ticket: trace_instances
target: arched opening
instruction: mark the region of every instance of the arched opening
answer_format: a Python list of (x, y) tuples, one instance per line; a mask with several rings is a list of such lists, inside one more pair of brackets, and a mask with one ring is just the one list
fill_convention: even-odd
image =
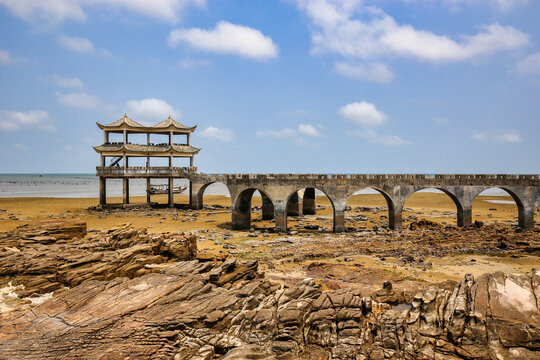
[(420, 221), (428, 221), (444, 225), (458, 225), (458, 214), (463, 211), (462, 206), (455, 196), (447, 190), (439, 188), (426, 188), (417, 191), (407, 198), (403, 208), (403, 227), (410, 227), (411, 223), (417, 223)]
[(372, 187), (368, 187), (355, 192), (347, 201), (345, 209), (345, 225), (348, 231), (358, 231), (371, 230), (379, 228), (389, 228), (390, 211), (393, 207), (392, 201), (388, 194), (381, 190)]
[(198, 192), (196, 196), (198, 197), (198, 203), (203, 209), (208, 210), (226, 209), (230, 209), (230, 204), (231, 202), (229, 189), (224, 183), (220, 182), (210, 182), (212, 183), (205, 184)]
[(230, 221), (230, 208), (231, 202), (229, 189), (223, 182), (211, 182), (201, 187), (195, 196), (198, 198), (196, 203), (197, 205), (196, 209), (203, 210), (198, 213), (202, 218), (204, 222), (211, 222), (215, 225), (221, 228), (229, 228), (228, 224)]
[[(270, 202), (273, 208), (273, 203), (270, 197), (265, 193), (255, 188), (250, 188), (242, 191), (234, 201), (232, 213), (232, 228), (235, 230), (251, 229), (251, 223), (253, 222), (257, 223), (256, 230), (262, 230), (264, 231), (273, 229), (273, 225), (269, 224), (275, 220), (265, 219), (263, 221), (263, 214), (262, 207), (264, 198), (266, 202)], [(252, 211), (254, 214), (252, 217)]]
[(335, 210), (333, 202), (324, 191), (316, 188), (304, 188), (293, 191), (288, 197), (286, 203), (284, 225), (282, 230), (286, 229), (300, 233), (306, 233), (314, 231), (327, 232), (333, 232), (335, 224)]
[(512, 192), (506, 189), (500, 188), (490, 188), (483, 191), (474, 198), (472, 209), (473, 221), (480, 221), (487, 224), (497, 223), (511, 226), (519, 224), (520, 206), (523, 210), (523, 206), (520, 199)]

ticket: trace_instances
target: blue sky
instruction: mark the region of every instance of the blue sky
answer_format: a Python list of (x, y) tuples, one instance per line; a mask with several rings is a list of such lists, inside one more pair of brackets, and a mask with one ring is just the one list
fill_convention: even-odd
[(540, 2), (531, 0), (307, 0), (246, 1), (204, 0), (59, 0), (0, 0), (0, 173), (93, 172), (100, 159), (90, 146), (101, 144), (103, 137), (95, 122), (109, 123), (127, 114), (136, 121), (153, 125), (170, 115), (186, 125), (198, 125), (191, 144), (203, 148), (194, 161), (202, 172), (398, 173), (540, 173), (540, 25)]

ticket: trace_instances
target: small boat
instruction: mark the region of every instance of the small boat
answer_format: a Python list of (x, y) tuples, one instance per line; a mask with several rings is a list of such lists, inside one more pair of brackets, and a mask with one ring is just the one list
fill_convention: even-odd
[[(160, 184), (158, 185), (151, 185), (150, 189), (148, 191), (151, 195), (156, 194), (167, 194), (170, 187), (166, 184)], [(178, 187), (173, 187), (173, 194), (179, 194), (184, 192), (187, 188), (187, 186), (176, 186)]]

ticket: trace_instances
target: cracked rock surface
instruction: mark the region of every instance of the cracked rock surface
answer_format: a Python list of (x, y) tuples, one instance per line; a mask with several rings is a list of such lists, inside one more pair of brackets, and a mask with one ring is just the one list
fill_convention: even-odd
[[(113, 271), (114, 276), (94, 271), (95, 266), (83, 267), (87, 263), (107, 263), (102, 261), (70, 261), (59, 250), (55, 255), (65, 263), (81, 265), (66, 267), (62, 276), (48, 266), (38, 268), (39, 259), (22, 258), (23, 269), (35, 269), (34, 273), (77, 279), (88, 272), (95, 274), (80, 281), (73, 280), (69, 289), (57, 292), (49, 299), (41, 303), (0, 314), (0, 359), (7, 359), (229, 359), (527, 359), (540, 359), (540, 271), (534, 271), (529, 275), (486, 274), (475, 279), (469, 275), (451, 290), (431, 286), (424, 292), (416, 294), (411, 303), (395, 305), (377, 301), (356, 289), (343, 289), (323, 292), (313, 279), (306, 279), (290, 286), (273, 285), (259, 270), (257, 262), (241, 262), (231, 259), (225, 261), (203, 262), (196, 260), (174, 261), (171, 239), (153, 240), (142, 233), (121, 239), (111, 235), (109, 242), (119, 258), (123, 259), (121, 250), (139, 246), (149, 246), (143, 256), (161, 256), (168, 259), (154, 266), (138, 266), (145, 272)], [(12, 268), (18, 261), (2, 253), (0, 260), (3, 268)], [(124, 264), (140, 264), (136, 257)], [(60, 246), (66, 240), (56, 240)]]

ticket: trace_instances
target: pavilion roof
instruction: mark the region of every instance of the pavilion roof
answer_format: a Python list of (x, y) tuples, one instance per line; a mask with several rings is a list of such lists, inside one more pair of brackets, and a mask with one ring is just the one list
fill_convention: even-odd
[(143, 132), (151, 132), (157, 130), (163, 131), (164, 130), (179, 130), (183, 132), (193, 132), (197, 126), (188, 127), (175, 120), (170, 116), (166, 119), (153, 126), (146, 126), (139, 123), (131, 119), (125, 113), (124, 117), (109, 124), (105, 125), (98, 123), (97, 124), (100, 129), (105, 130), (131, 129)]
[(190, 145), (178, 144), (152, 144), (148, 145), (144, 144), (135, 144), (111, 143), (108, 143), (93, 147), (96, 152), (122, 152), (120, 151), (143, 153), (170, 153), (168, 152), (182, 153), (197, 154), (200, 150), (200, 148), (197, 148)]
[(157, 124), (152, 127), (155, 128), (174, 128), (184, 130), (188, 130), (193, 131), (196, 127), (197, 126), (188, 127), (175, 120), (169, 115), (168, 119), (164, 120)]

